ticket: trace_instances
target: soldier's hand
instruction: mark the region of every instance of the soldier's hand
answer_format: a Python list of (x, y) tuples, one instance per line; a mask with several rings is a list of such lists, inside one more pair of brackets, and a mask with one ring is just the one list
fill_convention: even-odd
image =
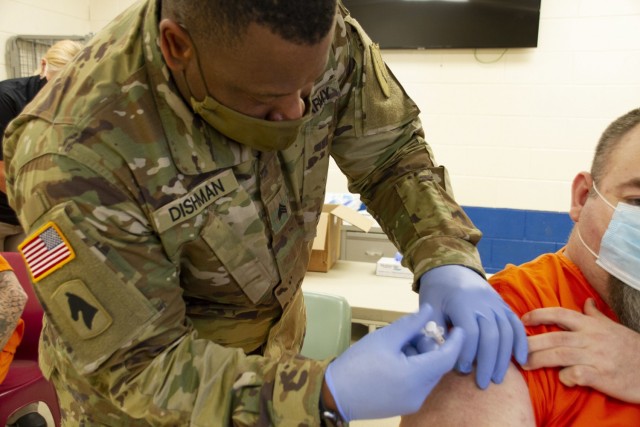
[(422, 334), (422, 330), (428, 321), (432, 319), (432, 308), (428, 305), (423, 305), (417, 313), (405, 316), (393, 323), (363, 337), (329, 365), (325, 374), (325, 380), (340, 413), (344, 420), (384, 418), (412, 413), (418, 410), (427, 396), (443, 375), (452, 369), (461, 350), (464, 334), (460, 328), (454, 328), (445, 343), (432, 351), (408, 355), (403, 349)]
[(525, 363), (527, 358), (527, 343), (526, 334), (522, 323), (500, 296), (478, 273), (466, 267), (458, 265), (447, 265), (433, 268), (420, 278), (420, 304), (430, 303), (434, 309), (434, 317), (437, 324), (458, 326), (464, 329), (466, 338), (460, 356), (457, 368), (460, 372), (470, 373), (476, 360), (476, 382), (480, 388), (487, 388), (490, 382), (501, 383), (508, 368), (512, 353), (520, 364)]

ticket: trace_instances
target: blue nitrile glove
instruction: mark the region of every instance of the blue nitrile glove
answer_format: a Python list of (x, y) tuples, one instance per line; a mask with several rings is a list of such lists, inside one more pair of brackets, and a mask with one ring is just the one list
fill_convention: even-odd
[(405, 316), (393, 323), (367, 335), (355, 343), (341, 355), (328, 365), (325, 375), (326, 383), (344, 420), (384, 418), (416, 412), (430, 392), (444, 374), (452, 370), (458, 357), (465, 336), (461, 329), (454, 328), (445, 343), (435, 351), (407, 356), (402, 349), (412, 340), (416, 338), (432, 316), (432, 307), (425, 305), (416, 313)]
[[(520, 320), (492, 287), (476, 272), (466, 267), (458, 265), (445, 265), (433, 269), (425, 273), (420, 279), (419, 304), (432, 304), (434, 311), (434, 319), (441, 327), (450, 324), (464, 329), (466, 338), (458, 362), (457, 369), (465, 374), (471, 372), (474, 360), (476, 358), (476, 382), (481, 389), (487, 388), (490, 382), (501, 383), (509, 365), (512, 352), (518, 362), (522, 364), (526, 362), (528, 350), (525, 330)], [(423, 341), (429, 344), (426, 337)], [(417, 345), (418, 351), (422, 347)]]

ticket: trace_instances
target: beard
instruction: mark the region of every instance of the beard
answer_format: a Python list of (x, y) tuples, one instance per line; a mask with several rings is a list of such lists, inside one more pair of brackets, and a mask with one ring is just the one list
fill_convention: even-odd
[(640, 291), (633, 288), (617, 278), (609, 275), (609, 288), (611, 305), (611, 309), (615, 312), (619, 319), (621, 324), (635, 331), (640, 333)]

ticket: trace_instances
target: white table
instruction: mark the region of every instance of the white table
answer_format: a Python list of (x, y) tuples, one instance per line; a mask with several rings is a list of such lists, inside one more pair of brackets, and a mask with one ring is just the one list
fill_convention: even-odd
[(392, 322), (404, 315), (418, 310), (418, 295), (411, 289), (411, 279), (379, 276), (375, 274), (376, 264), (370, 263), (339, 260), (328, 273), (316, 272), (308, 272), (302, 284), (303, 290), (321, 293), (340, 295), (346, 298), (352, 308), (352, 322), (363, 324), (369, 326), (369, 331)]

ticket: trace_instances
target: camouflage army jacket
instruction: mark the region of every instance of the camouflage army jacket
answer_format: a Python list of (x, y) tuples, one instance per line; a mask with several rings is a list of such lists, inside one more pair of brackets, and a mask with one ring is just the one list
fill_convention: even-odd
[(135, 5), (95, 36), (75, 61), (48, 85), (8, 130), (4, 149), (10, 201), (29, 236), (21, 247), (46, 314), (41, 367), (71, 398), (60, 398), (65, 417), (78, 425), (318, 425), (318, 396), (327, 361), (313, 361), (297, 356), (304, 334), (304, 306), (300, 290), (323, 201), (330, 155), (349, 179), (349, 189), (358, 194), (404, 256), (416, 277), (441, 264), (461, 264), (482, 271), (475, 246), (480, 235), (452, 198), (445, 169), (436, 165), (418, 119), (418, 109), (383, 63), (378, 49), (342, 8), (325, 74), (316, 82), (311, 98), (313, 116), (292, 146), (281, 152), (257, 152), (224, 137), (193, 113), (175, 88), (158, 46), (157, 4), (151, 0)]

